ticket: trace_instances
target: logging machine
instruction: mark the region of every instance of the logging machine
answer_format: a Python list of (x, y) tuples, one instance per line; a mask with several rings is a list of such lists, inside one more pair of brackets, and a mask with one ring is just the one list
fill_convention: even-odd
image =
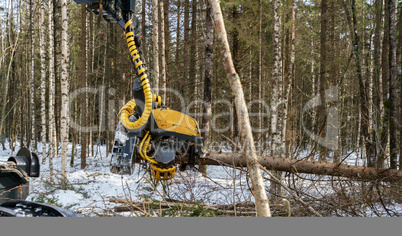
[(184, 157), (188, 157), (187, 163), (180, 163), (182, 171), (187, 166), (193, 169), (196, 159), (204, 157), (199, 127), (196, 120), (180, 112), (165, 107), (160, 96), (152, 93), (146, 66), (144, 62), (140, 48), (141, 42), (139, 35), (139, 22), (135, 15), (135, 0), (73, 0), (78, 4), (86, 4), (86, 9), (104, 18), (107, 22), (116, 23), (124, 29), (128, 47), (136, 75), (133, 81), (132, 94), (133, 98), (121, 108), (112, 151), (110, 158), (110, 169), (112, 173), (125, 174), (132, 174), (136, 162), (145, 162), (149, 168), (151, 175), (155, 178), (161, 180), (172, 179), (175, 174), (177, 161)]

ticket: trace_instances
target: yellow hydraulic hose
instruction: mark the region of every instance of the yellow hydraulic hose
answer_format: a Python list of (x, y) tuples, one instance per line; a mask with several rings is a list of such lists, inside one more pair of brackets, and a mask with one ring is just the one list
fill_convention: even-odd
[(152, 109), (152, 95), (148, 79), (147, 78), (146, 70), (141, 59), (135, 43), (134, 37), (134, 33), (132, 27), (129, 27), (134, 23), (130, 20), (126, 23), (125, 27), (127, 42), (131, 57), (132, 57), (132, 62), (134, 63), (136, 72), (140, 78), (140, 82), (142, 86), (144, 94), (145, 102), (144, 110), (142, 113), (140, 118), (134, 122), (130, 122), (128, 118), (129, 110), (134, 110), (135, 104), (133, 99), (128, 102), (122, 109), (120, 119), (120, 120), (125, 128), (132, 130), (140, 128), (146, 124), (150, 116)]
[(153, 164), (157, 164), (157, 162), (152, 158), (154, 157), (149, 157), (146, 152), (149, 145), (149, 140), (150, 142), (151, 136), (150, 137), (149, 132), (147, 132), (145, 136), (141, 142), (139, 146), (139, 153), (142, 158), (148, 161)]
[[(132, 99), (124, 105), (120, 110), (118, 116), (120, 116), (120, 119), (124, 127), (128, 128), (134, 125), (135, 122), (133, 122), (129, 121), (129, 116), (133, 115), (134, 114), (134, 110), (136, 106), (135, 99)], [(158, 104), (159, 105), (161, 105), (162, 101), (161, 97), (155, 94), (152, 94), (152, 102), (154, 102)]]

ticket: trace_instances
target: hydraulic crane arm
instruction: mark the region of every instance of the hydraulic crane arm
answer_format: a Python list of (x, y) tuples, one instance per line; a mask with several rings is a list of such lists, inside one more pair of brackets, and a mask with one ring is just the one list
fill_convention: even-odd
[(138, 36), (139, 28), (139, 24), (138, 20), (135, 16), (135, 0), (73, 0), (79, 4), (87, 4), (87, 9), (95, 14), (102, 15), (106, 21), (119, 24), (125, 31), (126, 40), (130, 55), (136, 74), (133, 85), (133, 98), (123, 106), (119, 113), (120, 121), (116, 130), (115, 139), (111, 156), (111, 169), (112, 173), (128, 174), (132, 173), (137, 156), (148, 162), (151, 174), (155, 179), (165, 180), (173, 178), (176, 170), (175, 163), (175, 158), (184, 155), (189, 155), (189, 160), (188, 165), (193, 168), (196, 157), (200, 157), (201, 143), (201, 139), (198, 124), (194, 119), (180, 112), (168, 109), (164, 105), (160, 96), (152, 94), (146, 68), (141, 57), (141, 52), (139, 48), (141, 43)]

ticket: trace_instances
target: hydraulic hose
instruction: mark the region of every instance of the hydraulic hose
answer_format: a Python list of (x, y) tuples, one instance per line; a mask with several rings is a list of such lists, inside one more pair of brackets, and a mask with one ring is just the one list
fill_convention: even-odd
[[(124, 105), (120, 110), (118, 116), (120, 116), (120, 121), (122, 122), (123, 126), (127, 128), (133, 126), (134, 122), (129, 121), (129, 116), (133, 115), (135, 111), (136, 103), (135, 104), (135, 99), (132, 99)], [(152, 94), (152, 102), (153, 102), (159, 105), (159, 106), (164, 104), (163, 103), (162, 100), (160, 96), (155, 94)]]
[(147, 132), (145, 136), (141, 142), (139, 146), (139, 153), (142, 158), (153, 164), (157, 164), (153, 157), (149, 157), (147, 154), (147, 151), (151, 137), (149, 134), (149, 132)]
[(150, 116), (152, 109), (152, 95), (148, 79), (147, 78), (146, 70), (140, 57), (140, 55), (135, 44), (134, 35), (134, 28), (132, 20), (129, 20), (125, 25), (125, 27), (127, 42), (130, 53), (135, 69), (137, 73), (140, 78), (140, 82), (143, 89), (144, 95), (144, 110), (139, 118), (134, 122), (129, 121), (129, 110), (134, 110), (135, 104), (134, 99), (130, 100), (122, 109), (120, 119), (124, 127), (131, 130), (138, 129), (146, 124)]

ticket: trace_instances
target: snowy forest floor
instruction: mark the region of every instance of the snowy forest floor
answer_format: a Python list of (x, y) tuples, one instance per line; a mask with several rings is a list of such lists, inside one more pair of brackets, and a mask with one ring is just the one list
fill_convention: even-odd
[[(53, 159), (55, 179), (55, 184), (50, 184), (49, 179), (50, 174), (48, 159), (45, 165), (41, 165), (40, 177), (30, 179), (30, 193), (27, 200), (51, 204), (72, 210), (83, 216), (235, 216), (252, 216), (255, 211), (252, 206), (254, 200), (251, 193), (251, 185), (246, 168), (239, 168), (235, 169), (227, 166), (208, 166), (206, 177), (196, 170), (176, 171), (175, 177), (170, 181), (156, 183), (150, 176), (149, 172), (139, 164), (135, 164), (135, 171), (131, 176), (125, 175), (112, 174), (109, 169), (109, 159), (106, 155), (106, 146), (95, 146), (94, 155), (87, 158), (87, 165), (86, 169), (80, 169), (80, 162), (79, 157), (80, 147), (77, 148), (76, 160), (73, 167), (69, 165), (70, 157), (67, 166), (68, 184), (67, 189), (61, 189), (60, 182), (61, 157)], [(402, 216), (402, 206), (400, 186), (391, 185), (386, 183), (377, 183), (353, 181), (337, 177), (284, 173), (282, 181), (300, 197), (324, 216)], [(288, 215), (281, 199), (286, 198), (290, 203), (292, 216), (314, 216), (285, 190), (282, 190), (283, 195), (270, 200), (272, 216), (283, 216)], [(356, 165), (363, 165), (362, 160), (352, 154), (345, 160), (347, 164)], [(5, 161), (9, 157), (15, 155), (10, 149), (0, 150), (0, 160)], [(271, 189), (268, 176), (264, 175), (267, 190)], [(224, 205), (225, 209), (218, 210), (210, 205)], [(128, 205), (129, 209), (122, 212), (115, 210)], [(41, 158), (42, 145), (39, 144), (37, 154)], [(162, 208), (162, 203), (174, 203), (166, 207)], [(70, 143), (69, 154), (71, 155), (72, 147)]]

